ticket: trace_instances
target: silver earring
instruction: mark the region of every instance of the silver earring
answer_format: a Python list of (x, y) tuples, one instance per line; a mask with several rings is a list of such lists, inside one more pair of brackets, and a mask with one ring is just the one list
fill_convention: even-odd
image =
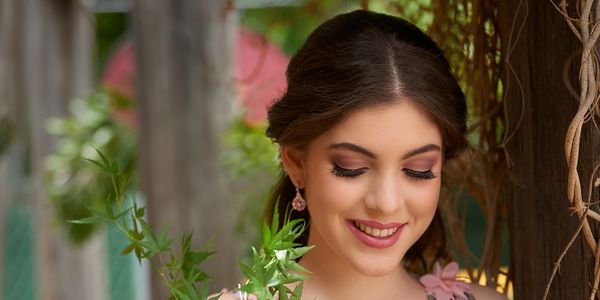
[(292, 206), (294, 210), (299, 211), (303, 211), (306, 207), (306, 201), (302, 196), (300, 193), (298, 188), (296, 186), (296, 194), (292, 202)]

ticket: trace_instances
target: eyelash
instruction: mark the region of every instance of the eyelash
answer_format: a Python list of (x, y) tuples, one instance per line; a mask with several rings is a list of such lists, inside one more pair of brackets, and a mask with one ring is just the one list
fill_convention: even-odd
[(331, 172), (335, 175), (339, 177), (343, 177), (352, 178), (359, 176), (365, 173), (366, 173), (367, 169), (366, 167), (357, 169), (349, 169), (343, 168), (335, 164), (331, 170)]
[(413, 178), (417, 180), (430, 180), (436, 178), (436, 177), (431, 170), (423, 171), (417, 171), (409, 169), (403, 169), (403, 170), (408, 176)]
[[(343, 168), (339, 166), (334, 164), (334, 165), (331, 171), (335, 176), (349, 178), (353, 178), (361, 175), (367, 172), (368, 168), (350, 169)], [(406, 175), (416, 180), (430, 180), (436, 178), (436, 177), (431, 170), (423, 171), (417, 171), (405, 168), (403, 170)]]

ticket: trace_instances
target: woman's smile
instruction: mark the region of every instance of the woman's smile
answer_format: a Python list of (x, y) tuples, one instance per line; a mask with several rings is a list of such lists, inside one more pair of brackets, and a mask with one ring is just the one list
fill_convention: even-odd
[(404, 224), (400, 223), (396, 223), (382, 224), (375, 221), (353, 220), (348, 220), (347, 223), (350, 230), (355, 236), (360, 241), (366, 245), (373, 248), (381, 249), (390, 247), (396, 243), (401, 234)]

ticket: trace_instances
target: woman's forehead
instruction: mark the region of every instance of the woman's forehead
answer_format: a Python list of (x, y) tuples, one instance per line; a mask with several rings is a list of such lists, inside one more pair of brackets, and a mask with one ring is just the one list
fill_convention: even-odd
[(353, 143), (369, 149), (375, 152), (387, 151), (393, 149), (400, 151), (405, 151), (428, 144), (436, 144), (442, 147), (442, 137), (438, 127), (425, 112), (411, 101), (400, 101), (392, 103), (364, 108), (351, 113), (338, 124), (321, 135), (312, 143), (320, 149), (336, 143)]

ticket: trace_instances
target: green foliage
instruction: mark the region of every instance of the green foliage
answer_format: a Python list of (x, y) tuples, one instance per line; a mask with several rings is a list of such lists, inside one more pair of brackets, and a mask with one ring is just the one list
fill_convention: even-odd
[[(360, 0), (307, 0), (302, 5), (285, 7), (268, 7), (244, 10), (241, 21), (242, 25), (258, 33), (264, 34), (271, 41), (279, 45), (285, 53), (293, 54), (301, 47), (310, 33), (319, 25), (326, 20), (340, 13), (347, 12), (360, 8)], [(408, 19), (425, 31), (433, 22), (433, 15), (431, 10), (432, 0), (380, 0), (378, 1), (368, 1), (369, 10), (394, 15)]]
[[(75, 99), (70, 106), (70, 115), (64, 118), (55, 118), (50, 120), (47, 125), (49, 131), (58, 137), (57, 148), (55, 153), (46, 158), (47, 183), (50, 200), (57, 209), (59, 220), (82, 219), (92, 217), (89, 208), (104, 209), (107, 200), (111, 205), (116, 198), (114, 186), (115, 182), (109, 174), (115, 170), (117, 164), (123, 167), (122, 173), (130, 173), (134, 168), (136, 141), (135, 137), (128, 129), (112, 121), (108, 97), (103, 93), (95, 93), (84, 99)], [(81, 242), (91, 235), (97, 226), (91, 223), (80, 226), (75, 226), (71, 223), (63, 222), (68, 232), (69, 237), (75, 242)], [(115, 165), (106, 170), (94, 166), (86, 162), (83, 158), (99, 159), (98, 154), (90, 144), (98, 148), (110, 158), (115, 160)]]
[[(273, 221), (270, 227), (265, 223), (262, 230), (263, 244), (258, 250), (254, 247), (252, 249), (253, 257), (251, 266), (240, 262), (240, 269), (249, 281), (239, 290), (255, 295), (260, 299), (265, 299), (274, 300), (276, 295), (282, 300), (285, 299), (300, 300), (303, 287), (303, 281), (309, 272), (295, 261), (312, 248), (312, 246), (298, 247), (302, 245), (294, 242), (306, 229), (308, 225), (301, 219), (289, 220), (289, 212), (286, 211), (286, 215), (283, 226), (278, 230), (278, 222), (279, 218), (277, 206), (274, 211)], [(286, 285), (298, 283), (292, 290)]]
[[(125, 235), (130, 243), (120, 251), (124, 255), (134, 253), (139, 262), (143, 259), (148, 259), (171, 293), (171, 298), (179, 300), (195, 300), (208, 298), (208, 289), (205, 283), (211, 278), (197, 267), (213, 255), (210, 245), (205, 245), (203, 251), (195, 251), (191, 249), (192, 232), (182, 235), (178, 255), (172, 246), (173, 239), (169, 238), (167, 227), (162, 227), (157, 235), (152, 227), (144, 219), (145, 207), (139, 207), (134, 198), (130, 207), (124, 208), (131, 181), (131, 170), (126, 171), (99, 150), (95, 149), (98, 159), (83, 158), (100, 171), (105, 173), (111, 178), (113, 190), (103, 203), (101, 208), (85, 205), (91, 216), (68, 221), (77, 226), (90, 224), (111, 223)], [(312, 247), (305, 247), (293, 242), (308, 228), (303, 220), (289, 220), (290, 213), (286, 210), (286, 216), (280, 230), (278, 222), (279, 216), (276, 208), (271, 226), (263, 225), (263, 244), (258, 250), (252, 247), (253, 257), (251, 265), (240, 263), (240, 269), (249, 280), (239, 291), (251, 293), (262, 299), (273, 300), (276, 294), (281, 299), (301, 299), (304, 276), (310, 272), (295, 262)], [(285, 285), (298, 283), (292, 290)], [(170, 260), (165, 263), (165, 256)], [(217, 299), (219, 295), (210, 299)]]
[(247, 244), (254, 244), (259, 241), (262, 211), (275, 180), (280, 171), (277, 146), (265, 135), (265, 126), (249, 126), (240, 118), (231, 125), (224, 137), (225, 150), (220, 157), (222, 163), (235, 180), (236, 191), (240, 191), (234, 196), (240, 199), (240, 213), (235, 229), (237, 234), (248, 241)]
[[(109, 194), (101, 209), (91, 206), (85, 206), (92, 216), (70, 221), (69, 222), (76, 225), (97, 224), (106, 222), (115, 225), (128, 239), (130, 243), (120, 253), (125, 254), (134, 253), (139, 262), (143, 259), (148, 259), (154, 268), (161, 276), (165, 284), (169, 289), (173, 299), (184, 300), (191, 300), (208, 299), (208, 287), (204, 283), (211, 278), (197, 267), (215, 253), (209, 250), (207, 245), (203, 251), (193, 251), (191, 247), (192, 233), (186, 233), (181, 238), (179, 252), (172, 247), (173, 239), (168, 237), (168, 230), (166, 226), (161, 228), (156, 235), (151, 225), (144, 220), (145, 207), (139, 207), (134, 199), (131, 207), (123, 208), (131, 180), (131, 172), (122, 170), (116, 161), (112, 161), (100, 151), (96, 150), (99, 159), (85, 159), (102, 172), (104, 172), (110, 177), (113, 184), (113, 192)], [(170, 260), (165, 262), (165, 256)]]
[(96, 57), (96, 70), (98, 74), (100, 74), (114, 50), (115, 45), (115, 41), (119, 42), (119, 38), (127, 32), (128, 24), (128, 15), (124, 13), (101, 13), (95, 15), (95, 31)]
[(322, 20), (315, 14), (299, 7), (279, 7), (275, 8), (265, 8), (245, 10), (243, 14), (242, 23), (245, 26), (256, 32), (264, 34), (272, 41), (279, 45), (284, 52), (290, 54), (294, 53), (304, 42), (310, 33)]
[(223, 164), (231, 170), (234, 176), (239, 177), (251, 177), (261, 173), (271, 176), (277, 175), (279, 168), (278, 153), (276, 145), (265, 135), (266, 126), (250, 126), (244, 123), (242, 119), (233, 122), (225, 136), (225, 141), (229, 148), (221, 157)]
[(340, 12), (358, 8), (358, 1), (338, 0), (320, 0), (318, 1), (302, 1), (306, 3), (301, 6), (279, 7), (269, 7), (244, 10), (241, 21), (242, 25), (258, 33), (261, 33), (268, 37), (271, 41), (279, 45), (285, 53), (292, 54), (302, 45), (310, 33), (322, 22)]

